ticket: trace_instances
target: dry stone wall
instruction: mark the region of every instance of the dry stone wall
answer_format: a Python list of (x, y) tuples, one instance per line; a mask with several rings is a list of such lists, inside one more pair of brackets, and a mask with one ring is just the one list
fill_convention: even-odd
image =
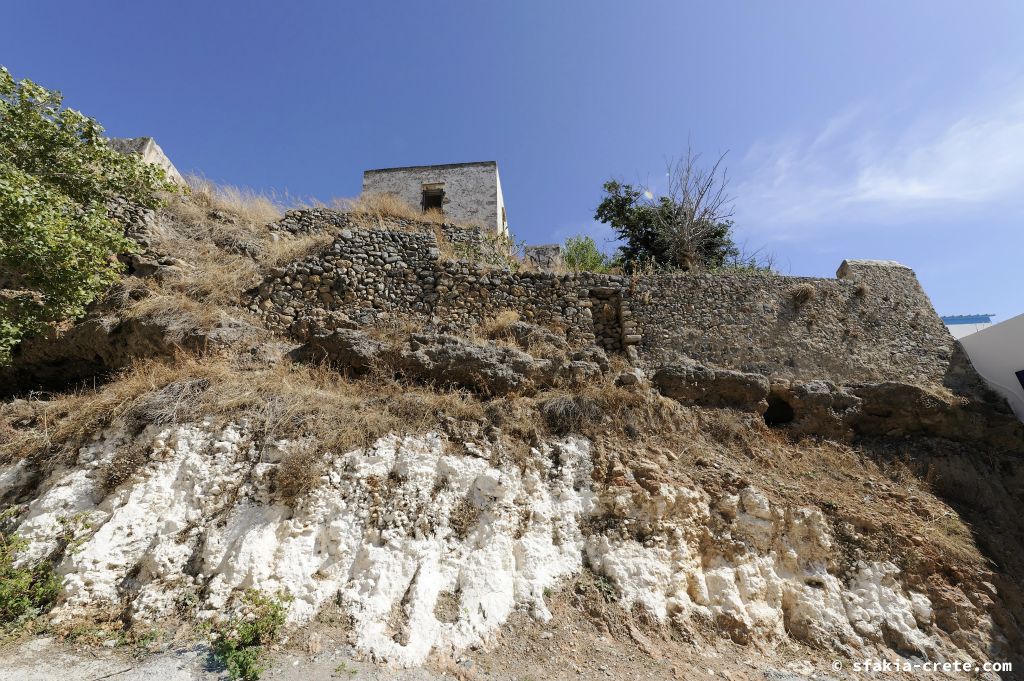
[(442, 239), (447, 250), (457, 258), (494, 265), (506, 265), (510, 263), (513, 246), (508, 238), (484, 228), (453, 223), (434, 223), (387, 216), (356, 215), (336, 209), (324, 208), (289, 210), (282, 220), (270, 226), (273, 230), (294, 235), (315, 233), (327, 231), (337, 233), (343, 230), (363, 230), (369, 228), (390, 232), (409, 232), (431, 234)]
[(639, 353), (654, 363), (670, 363), (685, 355), (706, 363), (756, 373), (782, 375), (797, 378), (830, 378), (844, 382), (898, 380), (913, 383), (943, 384), (955, 345), (909, 267), (885, 261), (847, 261), (840, 269), (838, 279), (788, 277), (766, 274), (697, 274), (653, 276), (639, 279), (631, 292), (630, 305), (643, 335)]
[(523, 319), (564, 328), (571, 339), (595, 341), (610, 351), (632, 352), (640, 362), (655, 367), (689, 358), (698, 362), (781, 378), (822, 379), (848, 383), (886, 380), (957, 387), (952, 378), (955, 346), (910, 269), (896, 263), (877, 261), (846, 261), (835, 279), (790, 277), (771, 274), (691, 274), (630, 277), (584, 273), (575, 275), (515, 271), (467, 261), (443, 259), (434, 230), (359, 229), (351, 218), (337, 212), (309, 211), (284, 218), (282, 229), (296, 232), (328, 228), (337, 230), (337, 238), (327, 251), (274, 271), (253, 294), (252, 308), (281, 330), (307, 319), (353, 318), (364, 312), (410, 314), (429, 322), (469, 327), (504, 310), (515, 310)]

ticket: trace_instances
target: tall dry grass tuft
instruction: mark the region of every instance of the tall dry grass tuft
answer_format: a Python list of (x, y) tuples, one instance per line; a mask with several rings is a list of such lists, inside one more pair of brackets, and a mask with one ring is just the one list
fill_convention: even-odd
[(498, 312), (494, 315), (485, 319), (477, 325), (473, 330), (474, 335), (484, 338), (493, 340), (505, 337), (510, 326), (520, 320), (520, 316), (518, 312), (510, 309), (506, 309)]
[(399, 197), (388, 193), (368, 193), (354, 199), (334, 199), (331, 203), (331, 207), (351, 213), (360, 218), (372, 220), (381, 223), (387, 218), (403, 219), (440, 225), (447, 222), (452, 222), (451, 218), (446, 218), (441, 211), (434, 209), (424, 211), (409, 204)]
[(265, 267), (280, 267), (292, 262), (298, 261), (324, 251), (334, 242), (336, 235), (328, 232), (317, 232), (319, 233), (301, 234), (270, 241), (265, 245), (260, 258), (260, 263)]
[(201, 209), (226, 211), (253, 224), (262, 225), (279, 220), (283, 215), (284, 207), (287, 202), (275, 196), (247, 188), (228, 185), (218, 185), (200, 175), (189, 175), (186, 179), (190, 189), (190, 197), (193, 204)]

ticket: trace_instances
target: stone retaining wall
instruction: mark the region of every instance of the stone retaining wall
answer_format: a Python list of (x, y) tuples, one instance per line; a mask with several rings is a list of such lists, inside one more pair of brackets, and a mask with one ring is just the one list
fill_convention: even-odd
[(334, 232), (372, 228), (392, 232), (409, 232), (441, 236), (444, 248), (457, 258), (477, 262), (496, 265), (507, 265), (511, 261), (513, 246), (510, 240), (502, 235), (478, 226), (469, 226), (452, 223), (436, 223), (386, 216), (355, 215), (337, 209), (325, 208), (289, 210), (280, 221), (271, 225), (271, 230), (298, 235), (327, 231)]
[(358, 229), (348, 217), (336, 214), (290, 215), (283, 222), (287, 231), (300, 231), (313, 224), (339, 231), (330, 250), (274, 271), (253, 294), (252, 309), (264, 315), (269, 323), (285, 330), (302, 318), (328, 317), (339, 312), (349, 317), (367, 310), (415, 315), (434, 322), (469, 327), (506, 309), (518, 312), (523, 319), (563, 328), (571, 339), (594, 340), (612, 352), (635, 348), (638, 361), (653, 366), (690, 358), (704, 363), (784, 378), (819, 378), (842, 383), (888, 380), (937, 385), (947, 382), (955, 345), (909, 268), (886, 261), (849, 261), (842, 264), (837, 279), (789, 277), (770, 274), (689, 274), (630, 277), (584, 273), (576, 275), (513, 271), (472, 262), (444, 260), (433, 230)]
[(846, 261), (835, 279), (806, 278), (761, 274), (695, 274), (643, 277), (632, 290), (630, 305), (643, 335), (639, 353), (653, 363), (670, 363), (685, 355), (706, 363), (751, 372), (803, 378), (830, 378), (844, 382), (895, 380), (913, 383), (942, 384), (955, 345), (910, 269), (896, 263), (876, 261)]

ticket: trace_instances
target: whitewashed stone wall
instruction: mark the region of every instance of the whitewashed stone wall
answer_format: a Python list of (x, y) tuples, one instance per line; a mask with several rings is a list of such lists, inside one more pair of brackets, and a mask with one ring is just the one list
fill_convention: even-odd
[(455, 222), (479, 224), (502, 234), (508, 235), (508, 227), (497, 165), (494, 161), (368, 170), (363, 173), (363, 193), (386, 193), (396, 195), (412, 206), (421, 206), (424, 185), (444, 184), (443, 213)]

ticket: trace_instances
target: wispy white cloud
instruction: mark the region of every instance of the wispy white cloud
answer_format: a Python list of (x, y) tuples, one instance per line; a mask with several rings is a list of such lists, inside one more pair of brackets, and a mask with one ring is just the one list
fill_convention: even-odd
[(958, 107), (943, 116), (929, 115), (898, 123), (877, 108), (859, 104), (826, 122), (815, 135), (793, 136), (754, 145), (739, 165), (742, 181), (735, 185), (738, 212), (744, 224), (771, 226), (850, 218), (890, 223), (918, 216), (926, 211), (945, 211), (984, 204), (1024, 200), (1024, 82), (1014, 87), (965, 108)]

